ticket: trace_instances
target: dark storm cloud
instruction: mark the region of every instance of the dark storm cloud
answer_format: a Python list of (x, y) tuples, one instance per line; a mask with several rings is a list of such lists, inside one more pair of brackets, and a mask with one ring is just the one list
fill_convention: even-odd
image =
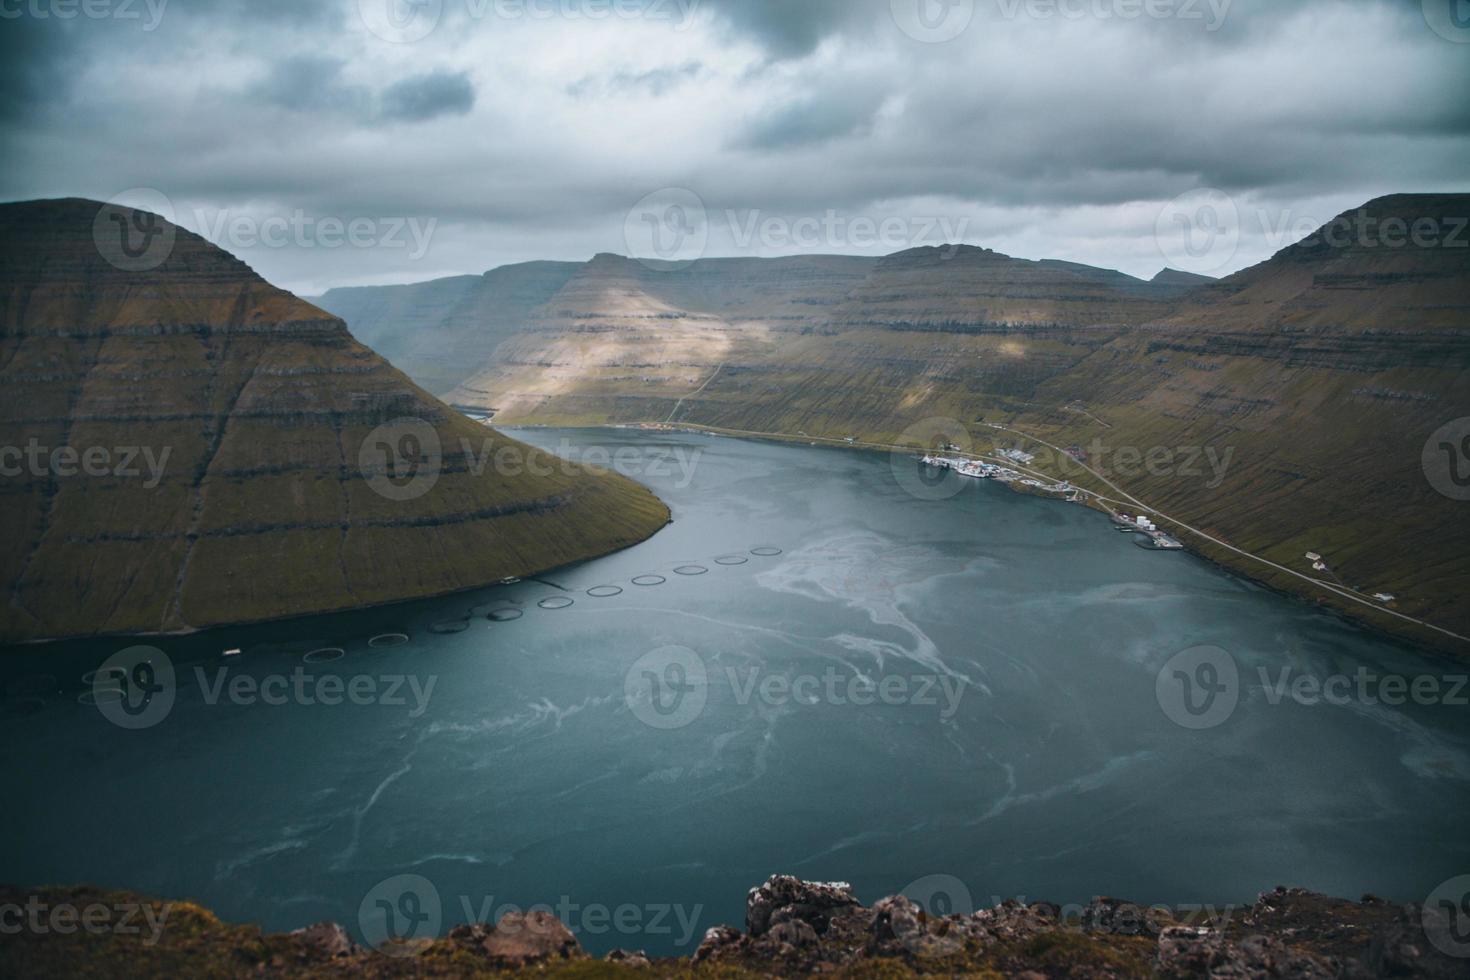
[(474, 86), (466, 72), (455, 73), (437, 71), (428, 74), (407, 78), (392, 84), (382, 94), (380, 116), (387, 120), (410, 121), (424, 121), (447, 115), (466, 115), (474, 107), (476, 95)]
[(443, 19), (421, 40), (396, 44), (369, 29), (355, 0), (171, 0), (158, 23), (24, 18), (1, 23), (0, 197), (111, 196), (130, 187), (158, 187), (184, 210), (259, 209), (279, 214), (436, 218), (442, 231), (425, 262), (408, 266), (390, 252), (281, 250), (245, 256), (268, 276), (313, 290), (338, 282), (421, 278), (531, 258), (574, 258), (625, 247), (623, 221), (639, 198), (667, 187), (692, 189), (717, 221), (727, 211), (801, 217), (826, 214), (970, 217), (968, 241), (1151, 273), (1152, 216), (1175, 195), (1200, 187), (1221, 187), (1247, 207), (1312, 215), (1397, 190), (1470, 190), (1470, 48), (1432, 31), (1418, 0), (1189, 0), (1190, 8), (1222, 13), (1214, 27), (1197, 19), (1117, 17), (1131, 0), (976, 0), (972, 23), (947, 43), (925, 43), (900, 28), (888, 0), (703, 0), (691, 21), (678, 0), (648, 0), (640, 7), (574, 0), (443, 0)]
[(9, 122), (38, 115), (43, 109), (49, 96), (62, 90), (68, 75), (68, 64), (73, 56), (68, 32), (36, 20), (25, 19), (3, 25), (0, 30), (0, 119)]
[(327, 111), (360, 114), (368, 110), (372, 94), (364, 87), (344, 82), (343, 71), (346, 63), (344, 59), (309, 54), (287, 58), (274, 64), (266, 78), (251, 89), (251, 94), (267, 104), (303, 112)]
[(870, 26), (886, 0), (805, 0), (799, 3), (788, 0), (706, 0), (707, 5), (733, 30), (756, 40), (775, 59), (790, 59), (810, 54), (826, 37), (843, 30)]
[(881, 104), (881, 96), (868, 92), (849, 90), (830, 94), (824, 97), (807, 96), (794, 103), (774, 106), (762, 112), (733, 143), (741, 149), (774, 150), (805, 145), (821, 144), (837, 138), (858, 135), (868, 131)]

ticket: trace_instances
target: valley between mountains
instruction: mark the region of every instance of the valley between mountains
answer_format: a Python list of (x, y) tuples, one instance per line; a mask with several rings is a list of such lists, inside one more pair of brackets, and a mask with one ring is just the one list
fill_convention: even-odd
[[(313, 302), (345, 319), (353, 333), (451, 404), (493, 411), (497, 425), (671, 424), (786, 438), (933, 449), (947, 443), (981, 454), (1014, 447), (1035, 455), (1034, 470), (1168, 518), (1190, 548), (1254, 578), (1426, 644), (1469, 655), (1466, 504), (1436, 487), (1432, 470), (1469, 464), (1433, 444), (1432, 435), (1470, 413), (1470, 245), (1463, 230), (1470, 195), (1397, 195), (1371, 201), (1259, 265), (1218, 281), (1167, 270), (1151, 281), (1069, 262), (1021, 260), (973, 246), (913, 249), (880, 259), (841, 256), (705, 259), (678, 266), (601, 254), (585, 264), (538, 262), (414, 285), (333, 290)], [(1427, 222), (1451, 231), (1430, 242), (1360, 232)]]

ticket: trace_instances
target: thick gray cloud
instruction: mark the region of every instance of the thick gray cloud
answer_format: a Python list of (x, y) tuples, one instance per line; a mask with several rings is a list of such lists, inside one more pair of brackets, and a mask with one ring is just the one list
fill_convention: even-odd
[[(184, 224), (205, 231), (279, 283), (309, 293), (337, 283), (414, 280), (533, 258), (575, 259), (635, 247), (624, 234), (632, 207), (652, 192), (683, 187), (703, 201), (711, 254), (880, 253), (946, 236), (1034, 258), (1059, 257), (1150, 275), (1169, 260), (1154, 228), (1174, 197), (1203, 187), (1224, 191), (1239, 211), (1243, 239), (1220, 273), (1256, 262), (1344, 209), (1391, 191), (1470, 190), (1470, 44), (1421, 0), (959, 0), (951, 6), (922, 1), (826, 0), (438, 0), (408, 7), (405, 0), (181, 0), (103, 4), (115, 17), (38, 17), (55, 0), (29, 0), (1, 26), (0, 197), (111, 196), (142, 186), (166, 193)], [(373, 223), (378, 237), (332, 246), (317, 231), (354, 220)], [(859, 230), (887, 220), (909, 228), (908, 238), (873, 240)], [(265, 244), (252, 231), (285, 220), (306, 230)], [(413, 223), (426, 230), (421, 248), (385, 240)], [(790, 232), (818, 222), (816, 239)]]
[(366, 87), (345, 83), (343, 79), (344, 59), (309, 54), (289, 57), (272, 65), (267, 76), (249, 91), (249, 96), (271, 105), (303, 112), (344, 112), (359, 114), (366, 112), (371, 102), (371, 94)]
[(383, 93), (381, 115), (388, 120), (424, 121), (445, 115), (466, 115), (472, 110), (477, 95), (467, 72), (436, 71), (424, 75), (407, 78), (391, 84)]

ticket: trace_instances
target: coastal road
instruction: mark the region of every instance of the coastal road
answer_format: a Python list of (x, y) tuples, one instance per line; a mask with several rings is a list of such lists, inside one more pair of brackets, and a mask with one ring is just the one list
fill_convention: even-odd
[[(1342, 597), (1403, 620), (1470, 644), (1470, 638), (1423, 620), (1385, 608), (1382, 604), (1363, 597), (1353, 591), (1307, 575), (1230, 544), (1161, 511), (1134, 497), (1097, 471), (1078, 460), (1078, 465), (1121, 496), (1121, 501), (1098, 496), (1099, 500), (1110, 503), (1129, 502), (1144, 510), (1155, 514), (1177, 527), (1232, 552), (1293, 576)], [(1063, 449), (1033, 435), (995, 423), (985, 423), (992, 429), (1009, 432), (1060, 453), (1066, 453)]]
[[(1348, 600), (1470, 645), (1470, 638), (1424, 620), (1388, 609), (1378, 602), (1363, 597), (1346, 588), (1315, 578), (1235, 546), (1184, 522), (1136, 498), (1097, 471), (1078, 461), (1078, 465), (1119, 495), (1119, 499), (1107, 498), (1095, 493), (1091, 494), (1101, 502), (1115, 504), (1129, 503), (1144, 511), (1154, 514), (1178, 528), (1240, 556), (1265, 565)], [(917, 452), (920, 447), (819, 437), (723, 428), (684, 423), (689, 428), (727, 434), (826, 443), (892, 451)], [(994, 423), (984, 423), (988, 428), (1011, 433), (1065, 455), (1065, 450), (1031, 434)], [(1026, 469), (1008, 460), (996, 460), (1019, 471)], [(1035, 477), (1051, 480), (1056, 478), (1036, 471), (1029, 471)], [(962, 453), (953, 454), (980, 459), (984, 454)], [(709, 385), (707, 380), (700, 390)]]

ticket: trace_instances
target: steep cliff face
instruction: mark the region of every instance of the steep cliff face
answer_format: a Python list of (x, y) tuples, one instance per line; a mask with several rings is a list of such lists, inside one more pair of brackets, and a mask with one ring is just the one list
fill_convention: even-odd
[(354, 336), (391, 361), (431, 393), (444, 394), (496, 359), (496, 350), (503, 341), (529, 325), (532, 313), (556, 294), (580, 266), (576, 263), (532, 262), (498, 268), (479, 276), (461, 276), (402, 286), (333, 289), (316, 301), (318, 305), (347, 321)]
[(917, 248), (886, 257), (830, 317), (831, 327), (877, 326), (888, 329), (951, 332), (982, 332), (1029, 328), (1121, 326), (1160, 316), (1168, 307), (1152, 294), (1148, 284), (1116, 272), (1058, 261), (1027, 261), (973, 246)]
[(585, 421), (662, 420), (674, 412), (680, 399), (720, 374), (742, 404), (745, 392), (775, 388), (762, 374), (767, 365), (783, 371), (794, 341), (822, 320), (872, 268), (873, 259), (821, 255), (778, 260), (709, 258), (685, 267), (600, 254), (580, 270), (530, 319), (526, 330), (500, 347), (494, 360), (450, 394), (452, 400), (492, 406), (506, 419), (529, 419), (547, 411), (563, 419)]
[[(1127, 492), (1219, 539), (1305, 574), (1308, 550), (1329, 557), (1328, 581), (1397, 597), (1391, 610), (1470, 635), (1470, 609), (1460, 600), (1470, 583), (1470, 531), (1455, 500), (1426, 478), (1430, 436), (1470, 411), (1470, 195), (1399, 195), (1368, 202), (1266, 262), (1220, 281), (1167, 269), (1148, 282), (1107, 270), (1058, 261), (1031, 262), (972, 247), (912, 249), (878, 261), (833, 259), (707, 260), (679, 270), (603, 255), (580, 271), (498, 351), (497, 360), (455, 389), (455, 398), (498, 408), (501, 422), (687, 422), (747, 431), (893, 442), (921, 419), (953, 419), (983, 448), (998, 437), (981, 421), (1010, 425), (1060, 446), (1098, 446), (1100, 468)], [(1387, 628), (1405, 628), (1406, 621), (1340, 597), (1195, 537), (1201, 551), (1278, 586), (1325, 599)]]
[[(1396, 609), (1470, 634), (1470, 612), (1461, 599), (1470, 583), (1470, 534), (1463, 517), (1464, 502), (1439, 493), (1426, 474), (1425, 443), (1445, 424), (1470, 415), (1470, 234), (1464, 231), (1470, 196), (1402, 195), (1374, 201), (1343, 216), (1264, 263), (1188, 294), (1168, 316), (1125, 333), (1040, 388), (1037, 401), (1054, 406), (1079, 398), (1107, 426), (1081, 414), (1033, 411), (1025, 420), (1071, 442), (1156, 447), (1207, 447), (1232, 461), (1218, 482), (1137, 468), (1127, 482), (1140, 496), (1244, 549), (1305, 572), (1307, 551), (1327, 556), (1334, 577), (1368, 591), (1396, 594)], [(1418, 243), (1393, 233), (1400, 226), (1425, 230)]]
[[(351, 607), (468, 588), (589, 557), (637, 542), (664, 525), (668, 512), (650, 493), (628, 480), (564, 467), (449, 410), (348, 334), (343, 322), (261, 280), (243, 262), (155, 216), (79, 199), (0, 206), (0, 496), (0, 534), (8, 544), (0, 555), (0, 640), (22, 640), (93, 634), (171, 631)], [(503, 446), (520, 463), (512, 473), (487, 462)]]

